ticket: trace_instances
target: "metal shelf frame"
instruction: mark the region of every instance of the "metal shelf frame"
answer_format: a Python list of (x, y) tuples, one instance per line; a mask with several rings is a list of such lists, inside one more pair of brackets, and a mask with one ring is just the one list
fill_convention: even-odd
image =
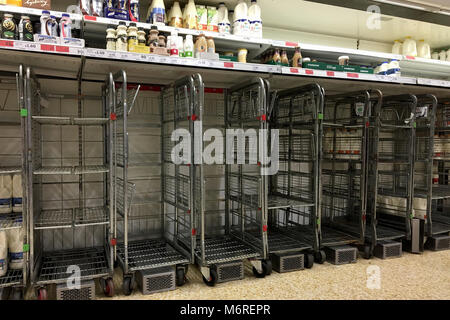
[(278, 130), (279, 136), (279, 170), (277, 174), (270, 176), (269, 183), (267, 212), (268, 218), (268, 250), (267, 254), (295, 252), (318, 252), (320, 248), (319, 238), (320, 234), (320, 206), (321, 166), (320, 159), (323, 130), (322, 118), (324, 105), (324, 90), (320, 85), (316, 84), (309, 85), (273, 92), (271, 99), (272, 103), (269, 124), (271, 130)]
[[(29, 219), (30, 247), (30, 265), (31, 285), (37, 288), (41, 295), (48, 285), (65, 283), (68, 276), (67, 267), (74, 265), (80, 266), (82, 280), (100, 279), (106, 294), (106, 281), (112, 284), (113, 266), (113, 226), (112, 187), (110, 151), (113, 145), (111, 135), (111, 111), (108, 105), (102, 104), (102, 118), (84, 118), (83, 104), (81, 90), (81, 75), (78, 84), (78, 115), (74, 118), (62, 117), (58, 115), (44, 116), (42, 112), (40, 82), (31, 68), (27, 68), (24, 78), (25, 88), (23, 96), (25, 101), (27, 141), (27, 178), (29, 189), (29, 206), (33, 209)], [(78, 165), (56, 167), (42, 166), (49, 160), (58, 160), (63, 165), (65, 157), (61, 151), (60, 159), (50, 158), (44, 151), (44, 144), (48, 142), (43, 137), (43, 132), (47, 126), (78, 125)], [(102, 128), (100, 141), (103, 155), (102, 163), (97, 165), (85, 165), (93, 159), (85, 155), (84, 149), (85, 137), (84, 129), (85, 125), (98, 125)], [(103, 204), (96, 206), (90, 203), (94, 199), (86, 194), (86, 187), (89, 182), (84, 176), (89, 174), (100, 174), (103, 196), (97, 201)], [(55, 186), (61, 190), (61, 196), (54, 201), (43, 197), (45, 187), (48, 183), (46, 179), (51, 178)], [(69, 184), (78, 184), (78, 191), (75, 197), (67, 200), (64, 196), (64, 187)], [(63, 179), (61, 175), (78, 175), (73, 181)], [(66, 242), (62, 245), (56, 242), (62, 233)]]

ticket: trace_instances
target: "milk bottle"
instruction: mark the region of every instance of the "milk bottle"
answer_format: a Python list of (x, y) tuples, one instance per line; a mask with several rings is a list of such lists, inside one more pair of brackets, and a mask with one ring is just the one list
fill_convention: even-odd
[(12, 180), (10, 175), (0, 175), (0, 214), (7, 214), (12, 212)]
[(248, 12), (248, 17), (250, 24), (250, 35), (253, 37), (258, 38), (262, 38), (262, 27), (261, 10), (260, 6), (257, 4), (257, 0), (252, 0)]
[(23, 195), (22, 182), (22, 175), (20, 174), (15, 174), (13, 177), (12, 189), (13, 193), (13, 212), (22, 212), (22, 199)]
[(0, 277), (4, 276), (6, 274), (8, 266), (8, 259), (7, 253), (8, 255), (8, 249), (7, 236), (5, 231), (1, 230), (0, 231)]
[(15, 229), (11, 229), (7, 230), (7, 237), (9, 252), (9, 265), (10, 269), (14, 269), (15, 270), (23, 268), (23, 251), (24, 235), (23, 228), (17, 228)]
[(189, 0), (188, 4), (186, 5), (184, 14), (183, 21), (184, 28), (191, 29), (197, 29), (197, 11), (194, 0)]
[(233, 33), (236, 35), (245, 36), (249, 36), (250, 30), (250, 24), (248, 18), (248, 9), (247, 4), (243, 1), (245, 0), (239, 0), (239, 2), (236, 6), (234, 12)]

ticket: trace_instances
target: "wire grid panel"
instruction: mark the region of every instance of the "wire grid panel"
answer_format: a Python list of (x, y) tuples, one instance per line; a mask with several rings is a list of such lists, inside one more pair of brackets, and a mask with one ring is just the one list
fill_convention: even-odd
[(367, 174), (366, 158), (367, 133), (367, 125), (370, 108), (367, 92), (357, 92), (338, 96), (325, 98), (324, 121), (325, 133), (323, 139), (322, 184), (323, 191), (322, 202), (322, 224), (329, 227), (322, 230), (324, 243), (337, 240), (340, 233), (333, 234), (331, 230), (336, 230), (346, 235), (341, 237), (344, 244), (349, 236), (354, 236), (362, 242), (364, 238), (365, 226), (364, 216), (366, 212), (367, 188), (366, 184)]

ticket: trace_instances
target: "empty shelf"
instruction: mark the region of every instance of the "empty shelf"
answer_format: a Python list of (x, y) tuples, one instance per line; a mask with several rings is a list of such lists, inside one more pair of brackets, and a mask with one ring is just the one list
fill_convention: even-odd
[(288, 235), (280, 229), (274, 228), (270, 228), (268, 233), (268, 237), (269, 253), (277, 253), (296, 252), (312, 248), (313, 243), (306, 243), (302, 241), (304, 239), (296, 238), (294, 232)]
[(450, 185), (440, 185), (438, 186), (433, 186), (432, 193), (432, 199), (445, 199), (450, 198)]
[[(240, 240), (236, 238), (227, 236), (220, 236), (216, 238), (205, 239), (205, 259), (207, 265), (218, 263), (241, 260), (260, 256), (258, 252)], [(199, 242), (195, 253), (200, 260), (201, 256), (200, 247), (200, 243)]]
[[(142, 270), (166, 266), (173, 266), (173, 265), (189, 263), (189, 260), (183, 255), (173, 248), (169, 243), (164, 240), (141, 240), (141, 241), (128, 242), (128, 264), (131, 271)], [(117, 246), (118, 256), (123, 264), (125, 260), (125, 251), (123, 243)]]
[(322, 243), (321, 241), (322, 246), (332, 246), (348, 244), (352, 243), (360, 241), (359, 240), (359, 238), (345, 232), (343, 232), (332, 227), (330, 227), (322, 225), (321, 228)]
[(64, 117), (42, 116), (34, 116), (31, 118), (41, 124), (67, 125), (101, 125), (106, 123), (110, 120), (107, 118), (80, 118)]
[(11, 213), (9, 214), (0, 214), (0, 230), (2, 230), (13, 229), (22, 227), (22, 222), (23, 220), (22, 213)]
[(66, 279), (72, 275), (71, 273), (67, 273), (68, 267), (75, 265), (80, 268), (81, 278), (80, 280), (87, 280), (101, 277), (109, 275), (109, 270), (106, 253), (104, 247), (97, 247), (95, 248), (89, 248), (65, 250), (61, 251), (47, 252), (43, 252), (42, 265), (39, 274), (37, 283), (38, 285), (54, 283), (65, 283)]
[(22, 168), (20, 167), (0, 167), (0, 174), (11, 174), (18, 173), (22, 172)]
[(105, 165), (91, 165), (93, 166), (70, 167), (43, 167), (35, 170), (34, 173), (36, 175), (76, 175), (85, 174), (100, 173), (104, 173), (109, 172), (109, 167)]
[(0, 288), (5, 287), (7, 287), (17, 285), (21, 285), (23, 282), (23, 271), (22, 269), (16, 270), (8, 269), (7, 274), (1, 277), (0, 278)]
[(71, 228), (73, 225), (73, 216), (74, 214), (73, 209), (57, 209), (55, 210), (42, 210), (39, 216), (34, 223), (34, 229), (38, 230), (43, 229), (48, 229)]
[(104, 207), (99, 207), (95, 208), (82, 208), (66, 209), (46, 210), (42, 210), (40, 215), (34, 225), (34, 229), (38, 230), (47, 229), (56, 229), (78, 227), (82, 227), (94, 225), (103, 225), (109, 223), (109, 211)]
[(269, 195), (268, 202), (268, 209), (275, 209), (288, 208), (303, 207), (314, 206), (314, 203), (291, 199), (279, 196), (273, 195)]
[(78, 226), (102, 225), (109, 223), (109, 211), (104, 207), (99, 207), (97, 208), (86, 208), (76, 209), (74, 226)]
[(433, 219), (431, 227), (432, 229), (432, 235), (436, 235), (450, 232), (450, 224), (447, 224), (440, 221), (436, 220)]

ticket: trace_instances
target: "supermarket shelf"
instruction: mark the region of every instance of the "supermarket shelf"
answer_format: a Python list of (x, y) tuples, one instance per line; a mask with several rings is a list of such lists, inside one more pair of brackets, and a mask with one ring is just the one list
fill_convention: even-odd
[(405, 56), (400, 62), (400, 65), (402, 69), (402, 73), (406, 73), (411, 74), (420, 75), (426, 78), (430, 77), (431, 78), (439, 77), (450, 80), (450, 62), (437, 60), (427, 59), (416, 57), (409, 57)]
[[(0, 5), (0, 12), (19, 14), (21, 14), (41, 16), (42, 12), (42, 9), (38, 9), (25, 7), (6, 5)], [(72, 21), (76, 20), (80, 21), (83, 17), (79, 14), (69, 13)], [(51, 15), (53, 15), (57, 17), (57, 18), (61, 18), (63, 13), (67, 13), (68, 12), (64, 12), (49, 10)]]
[(71, 273), (67, 273), (68, 267), (74, 265), (79, 266), (81, 275), (79, 280), (98, 278), (109, 275), (108, 261), (104, 247), (97, 247), (95, 248), (87, 248), (48, 252), (44, 252), (42, 260), (42, 265), (39, 272), (38, 280), (36, 285), (40, 285), (54, 283), (65, 283), (67, 278), (71, 276)]
[(410, 84), (414, 85), (417, 84), (417, 79), (409, 77), (396, 77), (380, 75), (370, 74), (354, 73), (344, 72), (340, 72), (321, 70), (317, 70), (301, 68), (282, 67), (282, 74), (290, 75), (303, 76), (320, 77), (340, 79), (353, 80), (380, 82), (392, 83), (401, 84)]
[(83, 118), (63, 117), (41, 116), (34, 116), (31, 118), (41, 124), (67, 125), (101, 125), (106, 123), (110, 120), (107, 118)]
[(308, 57), (331, 63), (337, 63), (338, 57), (344, 55), (349, 56), (351, 64), (371, 65), (392, 59), (402, 60), (403, 58), (401, 55), (379, 52), (337, 47), (301, 43), (281, 41), (272, 41), (272, 46), (283, 48), (288, 50), (297, 47), (301, 48), (303, 57)]
[(20, 213), (1, 214), (0, 217), (0, 230), (4, 230), (20, 228), (22, 227), (22, 221), (23, 219), (21, 211)]
[[(423, 78), (418, 78), (417, 81), (418, 84), (421, 85), (431, 86), (438, 87), (450, 88), (450, 81), (446, 80), (429, 79)], [(449, 71), (446, 72), (450, 72), (450, 69)]]
[(0, 174), (11, 174), (18, 173), (22, 172), (22, 168), (20, 167), (0, 167)]
[(42, 210), (39, 216), (34, 223), (34, 230), (55, 229), (60, 229), (76, 227), (82, 227), (96, 225), (103, 225), (108, 224), (108, 210), (104, 207), (100, 207), (96, 208), (83, 208), (47, 210)]
[(303, 201), (296, 200), (282, 197), (281, 196), (269, 195), (268, 200), (268, 208), (269, 210), (273, 209), (290, 208), (303, 207), (307, 207), (314, 206), (314, 203), (310, 203)]
[[(272, 40), (268, 39), (262, 39), (232, 35), (227, 35), (216, 32), (204, 31), (181, 28), (177, 28), (168, 26), (158, 26), (158, 30), (161, 32), (171, 33), (175, 31), (180, 35), (191, 35), (196, 36), (203, 34), (208, 37), (212, 37), (215, 41), (215, 45), (218, 50), (236, 50), (241, 48), (245, 48), (249, 50), (248, 59), (251, 60), (256, 57), (269, 48), (272, 44)], [(84, 31), (88, 36), (93, 35), (98, 37), (99, 33), (103, 37), (106, 31), (108, 25), (118, 25), (120, 20), (100, 17), (84, 16)], [(136, 27), (141, 27), (147, 30), (151, 28), (151, 24), (139, 22)], [(131, 21), (125, 21), (128, 25)]]
[(109, 172), (108, 166), (104, 165), (91, 165), (93, 166), (71, 167), (44, 167), (34, 170), (34, 175), (76, 175), (85, 174), (100, 173), (104, 173)]

